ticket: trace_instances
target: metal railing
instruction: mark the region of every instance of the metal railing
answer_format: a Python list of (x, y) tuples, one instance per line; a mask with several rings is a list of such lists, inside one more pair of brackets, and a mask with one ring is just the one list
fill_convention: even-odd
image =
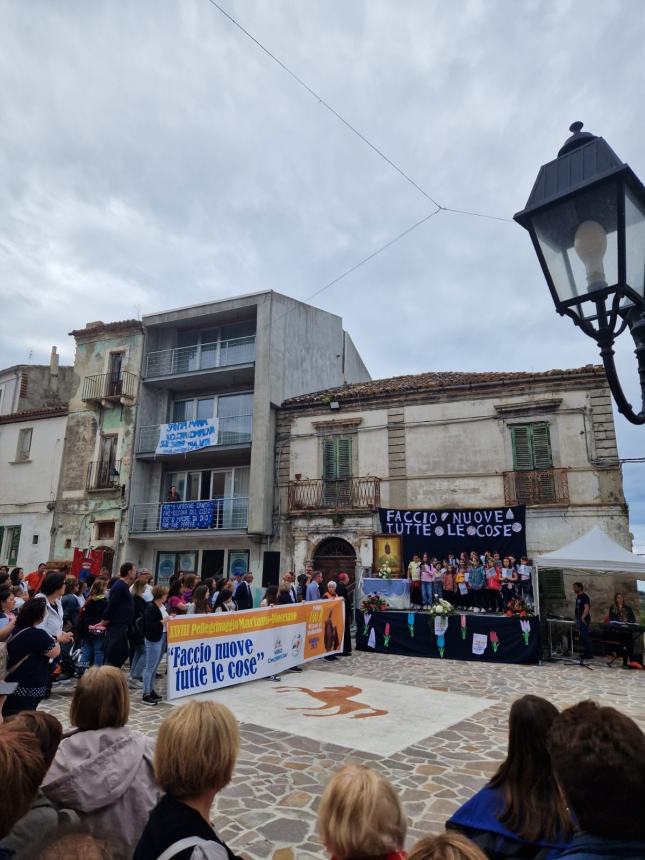
[(210, 500), (164, 503), (147, 503), (135, 504), (132, 509), (130, 524), (130, 530), (134, 533), (155, 533), (165, 531), (246, 529), (248, 522), (248, 497), (218, 497)]
[[(217, 446), (245, 444), (251, 442), (252, 432), (252, 415), (246, 415), (218, 419), (218, 431)], [(136, 453), (141, 454), (155, 453), (159, 441), (160, 425), (141, 426), (138, 433)]]
[(542, 470), (510, 471), (504, 473), (504, 482), (505, 504), (509, 505), (522, 504), (533, 505), (556, 504), (569, 504), (569, 492), (567, 470), (560, 468), (551, 468)]
[(374, 510), (380, 506), (380, 478), (372, 477), (357, 477), (334, 481), (330, 481), (322, 479), (312, 479), (288, 482), (288, 511), (292, 512), (304, 510)]
[(255, 335), (245, 337), (196, 345), (150, 352), (146, 358), (146, 377), (151, 378), (172, 375), (177, 375), (234, 365), (250, 363), (255, 362)]
[(134, 399), (136, 395), (137, 376), (127, 371), (121, 371), (117, 373), (108, 373), (89, 376), (84, 377), (82, 397), (82, 401), (119, 400), (123, 398)]
[(86, 490), (102, 490), (118, 488), (121, 482), (120, 477), (120, 473), (121, 461), (106, 460), (88, 462), (86, 478)]

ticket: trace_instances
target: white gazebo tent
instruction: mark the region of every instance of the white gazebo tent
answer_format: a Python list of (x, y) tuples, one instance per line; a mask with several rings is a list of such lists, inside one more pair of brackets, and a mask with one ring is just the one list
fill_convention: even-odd
[[(623, 547), (606, 534), (600, 527), (596, 526), (588, 533), (559, 549), (534, 558), (534, 566), (537, 574), (540, 568), (569, 569), (600, 573), (625, 573), (642, 574), (645, 578), (645, 558), (634, 554)], [(536, 598), (539, 602), (538, 580), (534, 584)]]

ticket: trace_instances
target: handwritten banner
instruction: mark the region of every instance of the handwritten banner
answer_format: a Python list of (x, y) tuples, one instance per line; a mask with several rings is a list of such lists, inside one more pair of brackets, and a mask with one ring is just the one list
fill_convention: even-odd
[(186, 453), (217, 445), (218, 441), (218, 419), (214, 418), (176, 422), (160, 425), (159, 439), (155, 452), (157, 454), (171, 454)]
[(231, 613), (185, 616), (168, 621), (168, 698), (172, 699), (213, 690), (277, 674), (294, 666), (342, 651), (345, 617), (343, 598), (283, 605)]
[(205, 501), (179, 502), (162, 504), (160, 525), (162, 529), (178, 530), (183, 529), (197, 529), (210, 528), (213, 524), (216, 503), (213, 499)]

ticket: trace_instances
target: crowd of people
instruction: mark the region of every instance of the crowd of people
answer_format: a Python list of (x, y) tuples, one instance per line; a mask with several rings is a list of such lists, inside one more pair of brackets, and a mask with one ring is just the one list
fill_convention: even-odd
[(481, 554), (474, 551), (457, 554), (449, 553), (446, 559), (431, 558), (428, 553), (414, 555), (407, 568), (407, 577), (410, 582), (410, 608), (426, 609), (439, 599), (446, 600), (458, 609), (466, 611), (495, 613), (504, 611), (511, 600), (519, 600), (531, 608), (533, 604), (532, 566), (526, 556), (518, 560), (508, 555), (500, 557), (499, 552), (486, 551)]
[[(0, 727), (0, 774), (4, 791), (0, 805), (0, 858), (51, 860), (72, 857), (147, 860), (242, 860), (217, 834), (210, 821), (214, 798), (233, 778), (241, 741), (237, 720), (226, 706), (210, 701), (192, 701), (174, 710), (161, 724), (156, 741), (129, 727), (130, 691), (124, 674), (112, 666), (91, 667), (78, 682), (70, 707), (71, 732), (64, 734), (58, 719), (41, 711), (25, 711), (10, 717)], [(408, 818), (396, 789), (380, 771), (352, 763), (330, 777), (317, 806), (318, 835), (326, 853), (337, 860), (496, 860), (503, 858), (598, 860), (602, 858), (642, 859), (645, 855), (645, 819), (641, 813), (645, 788), (645, 736), (633, 720), (613, 708), (584, 701), (561, 712), (544, 699), (527, 694), (513, 703), (510, 711), (507, 755), (490, 781), (448, 819), (444, 833), (423, 838), (406, 854)]]

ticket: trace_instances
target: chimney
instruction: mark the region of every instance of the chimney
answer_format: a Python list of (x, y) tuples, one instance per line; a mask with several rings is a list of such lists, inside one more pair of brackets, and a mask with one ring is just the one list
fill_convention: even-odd
[(59, 357), (57, 353), (57, 347), (53, 346), (51, 351), (49, 371), (50, 375), (50, 388), (53, 392), (58, 390), (59, 370)]

